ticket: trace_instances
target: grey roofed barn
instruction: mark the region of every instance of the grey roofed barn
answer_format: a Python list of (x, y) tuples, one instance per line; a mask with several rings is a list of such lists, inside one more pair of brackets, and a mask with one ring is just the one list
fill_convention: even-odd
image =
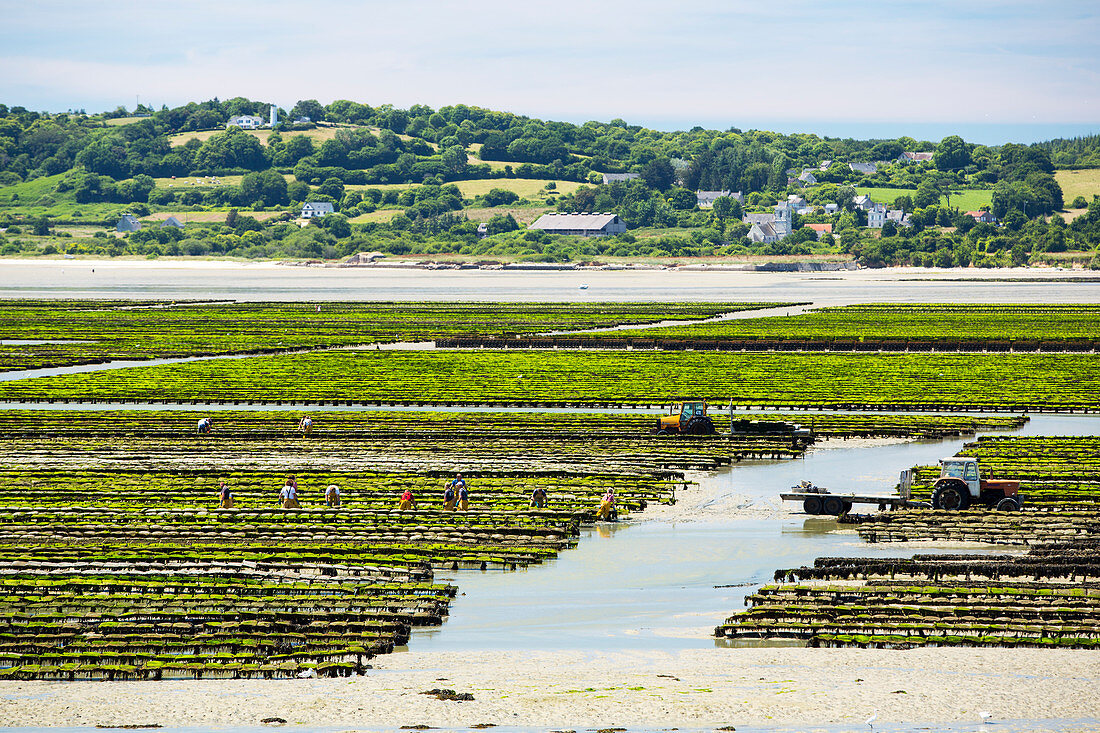
[(584, 236), (605, 236), (626, 233), (626, 224), (614, 213), (546, 213), (530, 225), (529, 229), (541, 230), (551, 233)]

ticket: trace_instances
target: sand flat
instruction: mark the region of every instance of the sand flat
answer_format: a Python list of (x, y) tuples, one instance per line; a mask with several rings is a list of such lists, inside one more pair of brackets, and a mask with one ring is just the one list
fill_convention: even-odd
[[(1078, 719), (1096, 717), (1096, 690), (1100, 682), (1100, 654), (1083, 650), (945, 648), (904, 651), (886, 650), (776, 648), (770, 649), (712, 649), (677, 652), (604, 652), (594, 651), (401, 653), (378, 658), (366, 676), (343, 679), (54, 683), (44, 682), (0, 682), (0, 726), (114, 725), (155, 722), (167, 726), (246, 726), (271, 716), (284, 717), (289, 724), (392, 727), (415, 724), (462, 728), (478, 723), (569, 728), (806, 724), (860, 724), (876, 709), (879, 722), (980, 723), (979, 711), (990, 711), (995, 719)], [(474, 694), (473, 702), (445, 702), (419, 693), (436, 687)]]

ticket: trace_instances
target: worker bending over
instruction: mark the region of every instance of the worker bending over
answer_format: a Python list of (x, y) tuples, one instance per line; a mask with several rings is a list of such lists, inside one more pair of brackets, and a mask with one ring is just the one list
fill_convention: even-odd
[(198, 421), (197, 426), (197, 434), (207, 434), (211, 432), (214, 422), (212, 416), (205, 416)]
[(545, 488), (538, 486), (533, 491), (531, 495), (531, 507), (538, 508), (545, 508), (547, 503), (547, 492)]
[(325, 497), (326, 506), (332, 508), (341, 506), (341, 501), (340, 492), (338, 486), (334, 484), (327, 486)]
[(415, 508), (415, 501), (413, 493), (410, 489), (406, 489), (401, 496), (399, 506), (399, 510), (410, 510)]
[(312, 417), (306, 415), (301, 418), (298, 428), (300, 432), (304, 435), (309, 435), (312, 431)]

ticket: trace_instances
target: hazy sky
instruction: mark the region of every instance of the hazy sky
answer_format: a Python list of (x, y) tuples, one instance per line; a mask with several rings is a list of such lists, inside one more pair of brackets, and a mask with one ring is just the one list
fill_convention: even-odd
[(666, 128), (700, 125), (711, 127), (814, 122), (836, 125), (962, 123), (1067, 124), (1100, 129), (1100, 17), (1100, 1), (1088, 0), (1053, 2), (830, 0), (657, 2), (652, 0), (405, 2), (322, 0), (174, 0), (170, 1), (0, 0), (0, 102), (56, 111), (82, 107), (92, 111), (135, 105), (135, 96), (154, 106), (237, 96), (272, 101), (288, 108), (301, 98), (439, 106), (459, 102), (553, 119), (621, 119)]

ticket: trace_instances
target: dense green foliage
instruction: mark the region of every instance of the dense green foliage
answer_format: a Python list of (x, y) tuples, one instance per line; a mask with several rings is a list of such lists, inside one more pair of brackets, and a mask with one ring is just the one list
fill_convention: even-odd
[[(302, 100), (283, 121), (309, 112), (310, 123), (282, 123), (263, 138), (224, 124), (234, 114), (266, 114), (269, 104), (236, 97), (159, 110), (125, 124), (109, 125), (123, 111), (95, 116), (39, 113), (0, 104), (0, 218), (6, 210), (22, 221), (40, 219), (39, 232), (59, 223), (113, 224), (125, 208), (136, 212), (239, 208), (295, 211), (304, 201), (329, 201), (347, 219), (392, 209), (388, 216), (350, 227), (342, 217), (302, 232), (284, 224), (262, 225), (249, 217), (227, 226), (190, 228), (186, 237), (154, 231), (121, 242), (0, 240), (0, 254), (67, 252), (75, 254), (334, 258), (372, 249), (394, 254), (506, 256), (556, 261), (618, 257), (849, 254), (870, 265), (1004, 266), (1068, 251), (1091, 251), (1100, 243), (1100, 212), (1067, 224), (1035, 218), (1062, 209), (1062, 192), (1052, 175), (1052, 154), (1082, 166), (1096, 154), (1093, 138), (1033, 145), (980, 146), (951, 135), (938, 143), (907, 138), (863, 141), (740, 129), (660, 132), (617, 120), (573, 125), (461, 105), (433, 109), (419, 104), (405, 110), (341, 100), (326, 106)], [(812, 206), (838, 202), (842, 213), (831, 217), (815, 212), (806, 222), (832, 220), (835, 233), (819, 243), (812, 231), (799, 229), (784, 241), (758, 246), (745, 238), (748, 228), (727, 205), (700, 211), (695, 205), (695, 189), (743, 191), (747, 208), (766, 209), (790, 193), (804, 194)], [(519, 236), (510, 210), (489, 218), (490, 239), (479, 242), (475, 225), (457, 212), (470, 207), (508, 207), (570, 211), (616, 211), (633, 232), (601, 243), (531, 232)], [(911, 227), (888, 227), (881, 240), (862, 227), (862, 213), (852, 209), (853, 185), (909, 191), (898, 200), (910, 216)], [(549, 186), (541, 198), (523, 198), (507, 189), (508, 178), (597, 182), (603, 172), (638, 172), (637, 180), (577, 189), (561, 196)], [(992, 210), (1007, 227), (978, 226), (950, 203), (953, 194), (970, 189), (991, 190)], [(244, 175), (238, 184), (177, 187), (163, 184), (166, 177)], [(502, 186), (482, 196), (465, 198), (447, 182), (499, 178)], [(812, 169), (820, 184), (804, 191), (790, 180), (801, 169)], [(900, 163), (904, 151), (933, 152), (931, 162)], [(848, 162), (878, 161), (872, 175), (851, 170)], [(389, 184), (416, 185), (415, 192), (385, 188)], [(313, 138), (318, 122), (334, 134)], [(194, 132), (204, 138), (171, 139)]]

